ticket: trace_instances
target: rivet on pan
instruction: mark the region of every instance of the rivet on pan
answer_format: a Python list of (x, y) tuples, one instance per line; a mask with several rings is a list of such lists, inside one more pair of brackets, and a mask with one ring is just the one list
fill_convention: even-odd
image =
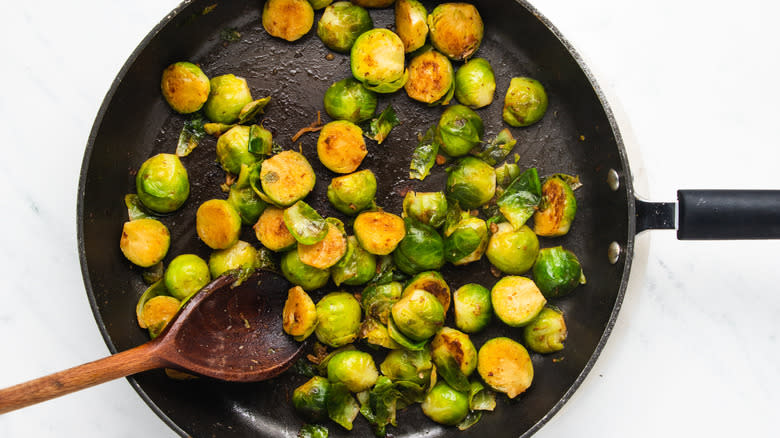
[(607, 181), (607, 182), (609, 186), (612, 191), (616, 191), (620, 188), (620, 183), (619, 176), (616, 170), (610, 168), (608, 172)]
[(622, 250), (620, 245), (614, 241), (610, 243), (608, 250), (608, 259), (611, 264), (616, 264), (619, 259)]

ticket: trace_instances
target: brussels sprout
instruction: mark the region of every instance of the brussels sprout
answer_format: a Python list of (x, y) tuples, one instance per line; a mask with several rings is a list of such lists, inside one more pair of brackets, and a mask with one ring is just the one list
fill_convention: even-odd
[(367, 31), (360, 35), (352, 46), (350, 55), (351, 69), (353, 76), (364, 84), (370, 90), (380, 93), (391, 93), (403, 87), (408, 78), (408, 72), (404, 67), (404, 45), (399, 36), (387, 29), (378, 28)]
[[(354, 123), (359, 123), (371, 119), (376, 109), (378, 100), (375, 93), (365, 88), (362, 83), (352, 78), (348, 78), (336, 82), (329, 87), (325, 94), (323, 99), (325, 110), (330, 117), (336, 120), (345, 120)], [(346, 4), (355, 7), (357, 7), (346, 2), (337, 2)]]
[(385, 359), (380, 365), (381, 374), (395, 381), (408, 381), (426, 388), (430, 385), (433, 366), (431, 356), (428, 350), (412, 351), (404, 349), (396, 349), (387, 354)]
[(417, 0), (398, 0), (395, 5), (395, 16), (396, 32), (403, 42), (406, 53), (410, 53), (418, 49), (424, 45), (428, 34), (427, 17), (427, 11), (423, 5)]
[(353, 123), (345, 120), (336, 120), (323, 126), (317, 142), (317, 150), (318, 156), (323, 165), (334, 172), (344, 174), (353, 172), (359, 167), (367, 152), (362, 129)]
[(445, 3), (437, 6), (427, 18), (430, 40), (435, 48), (450, 58), (456, 60), (466, 60), (476, 51), (481, 43), (484, 32), (484, 26), (479, 13), (473, 5), (465, 3)]
[(183, 254), (174, 258), (170, 263), (164, 274), (164, 283), (167, 289), (172, 296), (180, 300), (185, 300), (209, 283), (211, 279), (208, 266), (204, 260), (198, 256), (193, 254)]
[(315, 304), (307, 293), (299, 286), (296, 286), (289, 289), (287, 298), (282, 312), (283, 330), (288, 334), (292, 336), (298, 341), (303, 341), (314, 331), (318, 321)]
[(404, 224), (404, 220), (396, 215), (379, 210), (381, 211), (361, 212), (354, 221), (353, 228), (357, 239), (361, 246), (370, 253), (378, 255), (383, 255), (390, 254), (404, 238), (406, 231)]
[(388, 324), (387, 326), (388, 336), (406, 350), (415, 351), (425, 350), (429, 339), (427, 339), (416, 341), (402, 333), (395, 323), (391, 314), (388, 318)]
[(207, 201), (200, 205), (196, 213), (196, 230), (199, 237), (205, 244), (213, 249), (223, 249), (231, 247), (238, 241), (241, 229), (241, 217), (234, 207), (227, 200), (213, 199)]
[(261, 155), (269, 155), (272, 153), (273, 145), (273, 137), (272, 133), (261, 125), (251, 125), (249, 130), (248, 151), (254, 154)]
[(369, 345), (393, 349), (402, 348), (399, 344), (390, 337), (387, 327), (377, 320), (367, 316), (361, 325), (358, 337), (365, 340)]
[(355, 4), (361, 6), (365, 8), (384, 8), (388, 7), (393, 4), (395, 0), (351, 0)]
[(535, 352), (544, 354), (558, 351), (564, 348), (563, 344), (567, 336), (567, 330), (562, 311), (552, 306), (545, 306), (542, 310), (532, 322), (524, 327), (523, 336), (524, 341), (527, 347)]
[(140, 167), (136, 176), (136, 187), (138, 196), (142, 204), (147, 208), (158, 213), (169, 213), (178, 209), (185, 201), (189, 195), (190, 186), (187, 172), (178, 157), (172, 154), (158, 154), (146, 160)]
[(328, 233), (328, 224), (319, 214), (316, 210), (301, 200), (284, 210), (283, 216), (285, 225), (299, 244), (312, 245), (325, 239)]
[(403, 202), (403, 217), (410, 217), (415, 219), (424, 224), (437, 228), (444, 223), (448, 206), (446, 196), (441, 192), (419, 192), (409, 191), (405, 196)]
[(327, 196), (332, 205), (341, 212), (348, 215), (352, 215), (372, 206), (374, 202), (377, 188), (377, 184), (375, 176), (371, 170), (366, 169), (361, 171), (338, 177), (332, 179), (327, 191)]
[(548, 98), (544, 88), (540, 82), (534, 79), (525, 77), (516, 77), (511, 79), (510, 84), (505, 97), (503, 111), (503, 120), (510, 125), (516, 127), (521, 127), (528, 126), (540, 120), (545, 114), (548, 104)]
[(353, 426), (352, 423), (360, 411), (360, 407), (345, 385), (342, 383), (333, 383), (328, 393), (326, 404), (329, 418), (347, 430), (351, 430)]
[(550, 298), (554, 298), (566, 295), (570, 293), (580, 284), (585, 284), (585, 279), (578, 259), (575, 254), (559, 246), (552, 248), (548, 248), (540, 250), (533, 268), (534, 278), (539, 288), (544, 296)]
[(327, 269), (334, 265), (344, 256), (347, 251), (347, 237), (343, 229), (343, 225), (338, 219), (330, 218), (326, 221), (327, 227), (327, 231), (324, 239), (311, 245), (299, 243), (297, 248), (299, 259), (304, 263), (319, 269)]
[(328, 417), (327, 405), (326, 402), (331, 384), (326, 378), (319, 376), (315, 376), (294, 390), (292, 397), (292, 402), (295, 409), (298, 413), (304, 417), (306, 421), (325, 421)]
[(435, 422), (446, 425), (454, 426), (461, 422), (467, 415), (469, 411), (468, 395), (452, 388), (444, 382), (440, 381), (436, 384), (427, 395), (421, 406), (423, 413)]
[(445, 281), (443, 277), (439, 272), (434, 271), (420, 272), (408, 282), (404, 288), (402, 296), (409, 294), (415, 290), (423, 290), (430, 293), (436, 297), (442, 305), (445, 315), (450, 307), (451, 297), (450, 288)]
[(513, 327), (524, 326), (533, 320), (543, 308), (546, 303), (546, 299), (533, 281), (525, 277), (515, 276), (505, 276), (494, 285), (491, 291), (491, 301), (495, 314), (506, 324)]
[(192, 113), (198, 111), (206, 101), (208, 97), (210, 89), (209, 79), (198, 66), (189, 62), (178, 62), (168, 66), (162, 73), (161, 85), (161, 89), (163, 96), (168, 103), (176, 112), (184, 114)]
[(402, 293), (402, 287), (400, 283), (396, 282), (393, 282), (381, 285), (372, 285), (364, 289), (362, 293), (362, 306), (367, 316), (377, 319), (383, 324), (387, 324), (389, 315), (392, 307), (401, 297)]
[(266, 207), (267, 203), (260, 199), (251, 186), (249, 181), (250, 167), (242, 164), (238, 179), (230, 188), (229, 195), (227, 201), (239, 214), (243, 225), (255, 224)]
[(400, 121), (397, 116), (392, 106), (388, 105), (379, 115), (378, 117), (372, 119), (368, 125), (368, 129), (365, 134), (367, 137), (376, 141), (379, 145), (385, 140), (393, 128), (399, 125)]
[(270, 206), (263, 211), (257, 222), (253, 227), (257, 238), (263, 246), (273, 251), (284, 251), (296, 245), (297, 241), (287, 228), (284, 222), (284, 210)]
[(480, 331), (486, 327), (492, 318), (493, 312), (490, 290), (478, 284), (471, 283), (463, 286), (456, 290), (453, 295), (453, 304), (455, 320), (455, 324), (457, 328), (467, 333), (475, 333)]
[(124, 223), (122, 233), (120, 240), (120, 248), (125, 257), (130, 261), (135, 264), (142, 267), (150, 267), (158, 263), (164, 258), (168, 251), (170, 244), (170, 234), (166, 226), (156, 219), (147, 218), (143, 219), (138, 219)]
[(168, 291), (165, 286), (164, 282), (162, 280), (158, 280), (149, 286), (142, 294), (139, 298), (136, 304), (136, 316), (138, 324), (140, 328), (148, 328), (143, 310), (144, 306), (146, 302), (157, 296), (170, 296)]
[(267, 0), (262, 11), (262, 25), (268, 34), (291, 42), (299, 39), (307, 33), (312, 28), (314, 21), (314, 10), (308, 0)]
[(495, 193), (496, 183), (494, 168), (483, 161), (479, 159), (471, 157), (463, 157), (450, 171), (447, 180), (447, 192), (448, 198), (458, 201), (461, 207), (468, 209), (478, 208), (492, 199)]
[(478, 372), (483, 381), (496, 391), (503, 392), (511, 399), (522, 393), (531, 386), (534, 374), (532, 362), (526, 349), (520, 344), (511, 339), (504, 337), (489, 339), (478, 351)]
[(210, 80), (210, 93), (203, 109), (206, 116), (211, 122), (230, 124), (237, 120), (241, 111), (247, 103), (252, 102), (251, 92), (245, 79), (231, 74), (224, 75), (215, 77)]
[(439, 269), (444, 263), (444, 244), (442, 239), (438, 232), (432, 227), (419, 222), (411, 218), (404, 219), (406, 229), (406, 233), (396, 249), (393, 253), (393, 259), (397, 267), (406, 274), (413, 275), (422, 271)]
[(342, 259), (331, 268), (331, 274), (335, 284), (338, 286), (342, 284), (353, 286), (363, 285), (371, 280), (376, 273), (377, 262), (375, 256), (362, 248), (359, 244), (354, 236), (348, 236), (346, 252)]
[(319, 10), (325, 8), (331, 4), (333, 0), (308, 0), (314, 10)]
[(415, 100), (432, 105), (440, 104), (445, 105), (449, 104), (454, 92), (454, 70), (448, 58), (433, 49), (417, 55), (408, 64), (409, 78), (404, 87), (409, 97)]
[(170, 321), (177, 313), (181, 305), (181, 301), (171, 296), (162, 295), (151, 298), (143, 305), (142, 313), (145, 325), (149, 332), (152, 339), (156, 338), (160, 334)]
[[(329, 48), (335, 51), (345, 53), (349, 51), (358, 37), (363, 33), (373, 28), (373, 22), (368, 12), (362, 7), (346, 1), (338, 1), (327, 7), (323, 13), (318, 23), (317, 30), (317, 34), (324, 44)], [(374, 99), (374, 107), (376, 102)]]
[(490, 262), (501, 271), (508, 274), (521, 274), (527, 272), (533, 265), (539, 251), (539, 242), (537, 237), (529, 227), (523, 226), (519, 229), (515, 230), (509, 223), (504, 222), (497, 225), (498, 229), (493, 234), (490, 238), (485, 254)]
[(474, 109), (485, 107), (493, 101), (494, 94), (496, 87), (495, 77), (492, 69), (488, 61), (482, 58), (475, 58), (470, 60), (458, 69), (455, 75), (455, 81), (454, 90), (455, 98), (462, 104)]
[(303, 263), (299, 259), (297, 250), (294, 249), (287, 252), (282, 256), (280, 266), (282, 272), (286, 279), (292, 283), (300, 286), (304, 289), (309, 291), (323, 287), (327, 283), (330, 276), (329, 270), (318, 269)]
[(515, 229), (522, 227), (525, 223), (535, 212), (541, 200), (541, 185), (536, 168), (530, 168), (517, 177), (503, 192), (497, 201), (499, 209), (503, 215), (512, 225)]
[(327, 370), (328, 380), (334, 383), (338, 382), (342, 383), (352, 392), (356, 393), (371, 388), (376, 382), (379, 375), (373, 359), (370, 354), (359, 351), (343, 351), (332, 357), (328, 363)]
[(316, 176), (310, 164), (302, 154), (291, 150), (285, 150), (263, 161), (261, 166), (260, 177), (263, 192), (273, 203), (284, 207), (289, 206), (308, 195), (315, 186)]
[(436, 160), (440, 146), (440, 142), (436, 135), (436, 125), (430, 127), (420, 139), (418, 145), (413, 152), (410, 164), (410, 179), (415, 179), (424, 180), (428, 175)]
[(232, 246), (226, 249), (218, 250), (211, 253), (209, 260), (209, 267), (212, 278), (216, 278), (229, 271), (241, 270), (245, 276), (251, 274), (258, 267), (258, 254), (256, 249), (246, 242), (239, 240)]
[(470, 388), (468, 378), (477, 367), (477, 352), (468, 335), (452, 328), (443, 327), (434, 337), (431, 343), (431, 357), (437, 368), (437, 373), (453, 388), (459, 391), (468, 392)]
[(437, 128), (437, 135), (440, 141), (441, 149), (450, 156), (455, 157), (466, 155), (479, 144), (484, 133), (484, 127), (481, 118), (474, 111), (463, 105), (454, 105), (447, 108), (441, 115)]
[(480, 260), (488, 245), (488, 229), (485, 221), (476, 217), (470, 217), (460, 221), (458, 225), (453, 229), (449, 235), (444, 238), (444, 250), (445, 260), (457, 266), (466, 264)]
[(318, 324), (315, 331), (318, 341), (335, 348), (343, 346), (352, 342), (356, 339), (360, 328), (361, 316), (360, 303), (351, 294), (344, 292), (332, 292), (323, 297), (316, 305)]
[(397, 328), (405, 335), (415, 341), (422, 341), (426, 340), (435, 334), (443, 325), (445, 315), (443, 306), (435, 296), (423, 290), (415, 290), (398, 300), (391, 308), (392, 319)]
[(545, 180), (541, 188), (542, 197), (540, 207), (534, 214), (534, 232), (540, 236), (555, 237), (565, 235), (569, 230), (576, 214), (577, 208), (576, 198), (569, 184), (559, 177), (552, 177)]
[(252, 166), (257, 160), (253, 154), (249, 152), (249, 148), (250, 127), (237, 125), (221, 135), (217, 141), (216, 150), (217, 161), (225, 171), (235, 175), (239, 174), (242, 165)]
[(517, 142), (512, 135), (510, 130), (505, 128), (491, 141), (482, 143), (482, 144), (471, 150), (471, 154), (491, 165), (494, 165), (506, 158), (512, 150)]

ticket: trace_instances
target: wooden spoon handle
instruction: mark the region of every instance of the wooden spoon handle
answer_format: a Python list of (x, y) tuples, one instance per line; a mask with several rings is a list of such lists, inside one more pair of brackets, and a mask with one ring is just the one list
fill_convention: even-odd
[(43, 377), (0, 390), (0, 414), (18, 409), (115, 379), (136, 373), (168, 365), (168, 363), (155, 354), (155, 344), (147, 343), (123, 352)]

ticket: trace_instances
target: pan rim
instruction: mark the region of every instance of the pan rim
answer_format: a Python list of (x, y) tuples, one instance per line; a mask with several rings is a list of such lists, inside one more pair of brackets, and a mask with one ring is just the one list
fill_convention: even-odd
[[(527, 0), (513, 0), (519, 5), (535, 16), (556, 38), (566, 50), (586, 77), (604, 111), (614, 137), (623, 171), (621, 177), (621, 182), (625, 187), (627, 207), (627, 232), (625, 246), (620, 254), (624, 258), (620, 284), (610, 316), (595, 349), (580, 373), (564, 394), (543, 417), (520, 436), (529, 438), (550, 421), (571, 398), (590, 373), (604, 348), (616, 322), (626, 292), (633, 260), (636, 229), (636, 202), (634, 192), (632, 175), (624, 143), (614, 114), (603, 91), (598, 84), (594, 75), (575, 48), (550, 21)], [(155, 36), (192, 4), (194, 0), (183, 0), (154, 27), (140, 42), (117, 73), (99, 108), (89, 135), (82, 160), (77, 193), (77, 244), (82, 277), (92, 312), (102, 337), (112, 355), (118, 352), (108, 332), (107, 326), (99, 310), (87, 264), (85, 242), (85, 227), (84, 201), (88, 170), (98, 131), (102, 124), (110, 103), (131, 67)], [(151, 399), (133, 376), (127, 376), (127, 381), (154, 413), (178, 435), (185, 437), (191, 436), (175, 422)]]

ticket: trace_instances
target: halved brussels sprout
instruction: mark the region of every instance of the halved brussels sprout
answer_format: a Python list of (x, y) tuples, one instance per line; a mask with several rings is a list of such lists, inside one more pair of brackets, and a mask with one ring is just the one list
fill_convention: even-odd
[(421, 192), (409, 191), (405, 196), (403, 202), (403, 217), (410, 217), (415, 219), (422, 223), (438, 228), (445, 222), (448, 206), (446, 196), (441, 192)]
[(304, 263), (319, 269), (327, 269), (334, 265), (344, 256), (347, 251), (347, 237), (343, 229), (343, 224), (335, 218), (330, 218), (326, 220), (327, 229), (325, 238), (318, 242), (310, 245), (299, 243), (297, 248), (299, 259)]
[(470, 217), (460, 221), (450, 234), (444, 238), (444, 250), (445, 260), (457, 266), (463, 265), (479, 260), (485, 252), (488, 245), (488, 229), (485, 221), (476, 217)]
[(402, 287), (400, 283), (395, 282), (379, 285), (371, 285), (364, 289), (361, 295), (362, 306), (367, 316), (377, 319), (383, 324), (387, 324), (392, 306), (401, 298), (402, 292)]
[(227, 200), (239, 214), (243, 225), (255, 224), (258, 220), (261, 214), (267, 206), (267, 203), (260, 199), (251, 186), (249, 181), (250, 167), (242, 164), (238, 179), (230, 188), (229, 195)]
[(335, 348), (349, 344), (356, 339), (360, 328), (361, 318), (361, 311), (360, 304), (354, 296), (345, 292), (333, 292), (324, 296), (316, 305), (318, 324), (315, 331), (318, 341)]
[(414, 57), (409, 63), (408, 67), (409, 77), (404, 87), (409, 97), (415, 100), (432, 105), (448, 105), (454, 93), (454, 70), (448, 58), (434, 50), (428, 50)]
[(292, 402), (295, 410), (305, 418), (305, 420), (314, 422), (327, 420), (328, 416), (327, 406), (326, 402), (331, 385), (327, 378), (319, 376), (314, 376), (308, 381), (294, 390), (292, 397)]
[(260, 177), (263, 192), (273, 203), (283, 207), (289, 206), (308, 195), (315, 186), (316, 176), (310, 164), (302, 154), (291, 150), (285, 150), (263, 161), (261, 166)]
[(360, 165), (367, 154), (367, 151), (361, 128), (353, 123), (346, 120), (336, 120), (323, 126), (317, 142), (317, 150), (318, 156), (323, 165), (334, 172), (344, 174), (354, 172)]
[(164, 282), (162, 280), (158, 280), (149, 286), (142, 294), (139, 298), (136, 304), (136, 317), (139, 327), (144, 329), (148, 327), (145, 316), (143, 312), (143, 309), (146, 302), (157, 296), (170, 296), (168, 291), (165, 286)]
[(224, 75), (215, 77), (210, 80), (210, 92), (209, 97), (204, 106), (203, 111), (207, 118), (213, 122), (219, 123), (230, 124), (237, 120), (242, 109), (253, 100), (251, 94), (249, 87), (245, 79), (231, 74)]
[(417, 0), (398, 0), (395, 5), (395, 16), (396, 32), (403, 42), (406, 53), (410, 53), (418, 49), (424, 45), (428, 34), (427, 17), (427, 11), (423, 5)]
[(503, 322), (512, 327), (521, 327), (532, 321), (544, 307), (547, 301), (533, 281), (525, 277), (515, 276), (505, 276), (494, 285), (491, 291), (491, 301), (494, 312)]
[(404, 45), (399, 36), (387, 29), (379, 28), (367, 31), (360, 35), (352, 46), (350, 58), (352, 75), (370, 90), (380, 93), (391, 93), (403, 87), (408, 78), (408, 72), (404, 66)]
[(460, 392), (452, 388), (445, 382), (439, 381), (426, 396), (421, 406), (423, 413), (432, 420), (438, 423), (451, 426), (457, 425), (466, 417), (469, 412), (469, 405), (467, 393)]
[(460, 103), (473, 109), (482, 108), (492, 103), (496, 86), (495, 77), (492, 68), (487, 60), (480, 58), (475, 58), (470, 60), (458, 69), (455, 75), (454, 93), (455, 97)]
[(477, 367), (477, 351), (467, 334), (448, 327), (443, 327), (434, 337), (431, 343), (431, 357), (437, 368), (437, 373), (453, 388), (459, 391), (468, 392), (470, 388), (470, 384), (468, 378)]
[[(323, 99), (325, 110), (330, 117), (336, 120), (346, 120), (353, 123), (359, 123), (371, 119), (375, 112), (378, 100), (375, 93), (365, 88), (362, 83), (353, 78), (348, 78), (336, 82), (329, 87), (325, 94)], [(358, 7), (346, 2), (339, 2), (353, 7)]]
[(405, 235), (393, 253), (393, 259), (397, 267), (406, 274), (413, 275), (422, 271), (439, 269), (444, 263), (444, 244), (442, 239), (438, 232), (432, 227), (424, 224), (411, 218), (404, 219), (406, 229)]
[(507, 221), (497, 224), (497, 229), (490, 238), (485, 254), (491, 263), (502, 272), (509, 274), (521, 274), (526, 272), (533, 266), (539, 251), (539, 242), (537, 237), (530, 228), (524, 225), (520, 228), (516, 230)]
[(373, 28), (373, 22), (368, 12), (362, 7), (346, 1), (338, 1), (327, 7), (324, 12), (318, 23), (317, 30), (317, 34), (324, 44), (332, 50), (339, 52), (345, 53), (349, 51), (357, 38), (363, 33)]
[(306, 203), (300, 200), (285, 210), (283, 216), (285, 224), (290, 232), (299, 244), (312, 245), (321, 241), (328, 235), (328, 225), (325, 219), (321, 217), (317, 211)]
[(384, 8), (388, 7), (393, 4), (395, 0), (351, 0), (355, 4), (361, 6), (365, 8)]
[(144, 303), (141, 314), (145, 325), (149, 332), (152, 339), (156, 338), (160, 334), (170, 321), (177, 313), (181, 305), (180, 301), (172, 296), (164, 295), (159, 295), (148, 300)]
[(380, 365), (381, 373), (394, 381), (406, 381), (414, 383), (424, 388), (428, 388), (431, 383), (431, 377), (433, 370), (433, 365), (430, 353), (427, 349), (418, 351), (412, 351), (404, 349), (396, 349), (387, 354), (385, 359)]
[(247, 276), (253, 272), (258, 266), (258, 253), (256, 249), (246, 242), (239, 240), (232, 246), (226, 249), (218, 250), (211, 253), (209, 260), (209, 267), (212, 278), (216, 278), (229, 271), (242, 270), (242, 276)]
[(184, 300), (191, 296), (209, 283), (211, 279), (209, 269), (207, 263), (201, 258), (194, 254), (183, 254), (176, 257), (171, 261), (166, 270), (164, 276), (164, 283), (167, 289), (172, 296), (180, 300)]
[(189, 194), (190, 186), (187, 172), (178, 157), (172, 154), (158, 154), (148, 159), (141, 165), (136, 176), (136, 187), (138, 196), (142, 204), (149, 209), (158, 213), (169, 213), (178, 209), (185, 201)]
[(526, 346), (535, 352), (544, 354), (558, 351), (564, 348), (563, 344), (567, 336), (567, 330), (562, 311), (560, 309), (550, 306), (545, 306), (533, 321), (524, 327), (523, 338)]
[(437, 135), (441, 143), (441, 148), (444, 152), (453, 157), (463, 156), (467, 154), (475, 147), (479, 144), (484, 133), (484, 128), (482, 120), (476, 112), (463, 105), (454, 105), (447, 108), (441, 115), (437, 128)]
[(346, 253), (338, 263), (331, 267), (331, 274), (335, 284), (338, 286), (342, 284), (353, 286), (363, 285), (368, 282), (375, 276), (377, 266), (376, 257), (362, 248), (354, 236), (348, 236)]
[(577, 208), (576, 198), (569, 184), (559, 177), (552, 177), (545, 180), (541, 187), (542, 197), (540, 207), (534, 214), (534, 231), (537, 235), (551, 237), (555, 237), (565, 235), (569, 230), (576, 214)]
[(405, 335), (415, 341), (422, 341), (426, 340), (432, 336), (443, 326), (445, 314), (444, 309), (439, 300), (433, 295), (423, 290), (418, 289), (404, 296), (395, 303), (391, 308), (392, 320), (397, 328)]
[(448, 197), (459, 202), (460, 206), (467, 209), (471, 209), (478, 208), (492, 199), (495, 193), (496, 184), (495, 169), (483, 161), (473, 157), (464, 157), (450, 170), (447, 180), (447, 193)]
[(298, 341), (303, 341), (314, 331), (318, 320), (315, 304), (307, 293), (299, 286), (296, 286), (289, 289), (287, 298), (282, 312), (283, 330), (288, 334), (292, 336)]
[(327, 194), (328, 199), (336, 209), (347, 215), (352, 215), (372, 206), (375, 198), (377, 187), (376, 177), (371, 170), (367, 169), (353, 173), (338, 177), (332, 179), (328, 187)]
[(251, 166), (258, 160), (249, 150), (250, 127), (246, 126), (236, 125), (218, 138), (216, 148), (217, 161), (225, 171), (235, 175), (238, 175), (243, 165)]
[(455, 322), (457, 328), (467, 333), (475, 333), (480, 331), (486, 327), (492, 318), (493, 311), (490, 291), (482, 285), (471, 283), (463, 286), (456, 290), (453, 295), (453, 303)]
[(156, 219), (145, 218), (143, 219), (138, 219), (124, 223), (122, 233), (120, 240), (120, 248), (125, 257), (130, 261), (135, 264), (142, 267), (150, 267), (160, 262), (166, 255), (170, 246), (170, 233), (166, 226)]
[(573, 252), (564, 249), (560, 246), (552, 248), (547, 248), (540, 250), (533, 268), (534, 279), (542, 293), (545, 297), (554, 298), (566, 295), (570, 293), (580, 284), (585, 284), (585, 280), (579, 261)]
[(280, 266), (282, 272), (286, 279), (292, 283), (300, 286), (305, 290), (314, 290), (322, 287), (327, 283), (330, 276), (330, 271), (315, 268), (300, 261), (297, 250), (294, 249), (287, 252), (282, 256)]
[(199, 110), (207, 100), (210, 89), (209, 79), (197, 65), (189, 62), (177, 62), (168, 66), (162, 73), (161, 86), (161, 90), (164, 97), (168, 104), (178, 113), (187, 114), (195, 112)]
[(360, 213), (354, 221), (353, 228), (357, 239), (361, 246), (370, 253), (377, 255), (384, 255), (389, 254), (395, 250), (398, 245), (403, 239), (406, 233), (404, 220), (397, 216), (380, 210)]
[(510, 84), (505, 97), (503, 111), (503, 120), (510, 125), (516, 127), (521, 127), (528, 126), (540, 120), (545, 114), (548, 104), (548, 98), (545, 90), (540, 82), (534, 79), (526, 77), (516, 77), (511, 79)]
[(445, 315), (450, 307), (451, 297), (450, 288), (440, 273), (435, 271), (428, 271), (422, 272), (416, 275), (408, 282), (404, 288), (402, 296), (409, 294), (415, 290), (423, 290), (430, 293), (436, 297), (442, 305)]
[(359, 338), (365, 340), (369, 345), (393, 349), (402, 348), (399, 344), (390, 337), (387, 327), (377, 320), (370, 317), (366, 317), (360, 327)]
[(360, 407), (345, 385), (342, 383), (333, 383), (328, 393), (326, 404), (329, 418), (347, 430), (351, 430), (353, 426), (353, 422), (359, 413)]
[(296, 245), (297, 241), (287, 228), (284, 222), (284, 210), (269, 205), (260, 216), (257, 222), (253, 227), (257, 238), (263, 246), (273, 251), (284, 251), (291, 248)]
[(312, 28), (314, 21), (314, 10), (311, 4), (306, 0), (267, 0), (262, 11), (262, 25), (268, 34), (291, 42), (299, 39), (307, 33)]
[(327, 370), (328, 380), (334, 383), (341, 382), (352, 392), (356, 393), (371, 388), (379, 377), (377, 369), (373, 359), (370, 354), (359, 351), (343, 351), (333, 356), (328, 363)]
[(196, 213), (196, 230), (199, 237), (206, 245), (213, 249), (223, 249), (231, 247), (238, 241), (241, 229), (241, 217), (233, 206), (225, 200), (217, 199), (213, 199), (207, 201), (200, 205)]
[(427, 18), (430, 40), (435, 48), (450, 58), (456, 60), (466, 60), (477, 50), (481, 43), (484, 32), (484, 25), (479, 13), (473, 5), (465, 3), (445, 3), (437, 6)]
[(478, 351), (478, 365), (477, 369), (484, 382), (497, 391), (505, 393), (511, 399), (522, 393), (531, 386), (534, 374), (532, 362), (526, 349), (520, 344), (511, 339), (504, 337), (489, 339)]

